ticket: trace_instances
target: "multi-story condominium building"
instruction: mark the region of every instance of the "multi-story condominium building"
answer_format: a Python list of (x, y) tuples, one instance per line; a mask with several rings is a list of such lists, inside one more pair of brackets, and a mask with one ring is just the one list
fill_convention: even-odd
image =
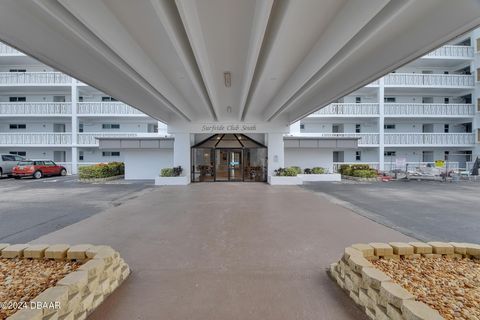
[[(344, 163), (367, 163), (382, 170), (396, 169), (400, 163), (429, 163), (439, 160), (448, 159), (451, 165), (463, 168), (468, 167), (478, 153), (480, 118), (480, 85), (479, 58), (480, 44), (476, 39), (480, 37), (479, 29), (418, 59), (314, 113), (292, 126), (292, 135), (328, 137), (359, 137), (359, 148), (333, 151), (333, 169)], [(0, 153), (18, 154), (30, 158), (48, 158), (65, 165), (74, 174), (80, 165), (111, 161), (123, 161), (122, 150), (99, 150), (96, 137), (146, 137), (166, 134), (166, 126), (141, 112), (93, 88), (51, 68), (5, 45), (0, 44)]]
[(449, 160), (451, 166), (468, 167), (474, 156), (478, 154), (478, 139), (480, 103), (478, 92), (480, 87), (479, 58), (480, 43), (477, 39), (480, 35), (480, 29), (436, 50), (421, 58), (412, 62), (374, 82), (352, 93), (335, 103), (329, 105), (299, 122), (293, 130), (295, 134), (322, 136), (355, 136), (360, 138), (358, 149), (333, 152), (334, 167), (344, 163), (368, 163), (372, 166), (384, 170), (394, 169), (405, 163), (430, 163), (436, 160)]
[(30, 158), (51, 159), (66, 166), (70, 172), (75, 173), (79, 165), (124, 160), (121, 151), (102, 151), (98, 149), (98, 142), (94, 137), (107, 136), (129, 137), (134, 136), (157, 136), (160, 124), (160, 134), (165, 126), (141, 112), (99, 91), (49, 67), (26, 55), (4, 44), (0, 44), (0, 153), (18, 154)]

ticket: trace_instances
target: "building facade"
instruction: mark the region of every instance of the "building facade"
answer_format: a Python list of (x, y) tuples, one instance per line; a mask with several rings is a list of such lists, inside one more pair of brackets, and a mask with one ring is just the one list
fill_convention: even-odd
[(333, 136), (359, 136), (359, 149), (336, 152), (332, 155), (335, 168), (344, 163), (367, 163), (376, 168), (387, 171), (409, 164), (415, 165), (432, 163), (436, 160), (448, 160), (453, 167), (468, 168), (478, 153), (480, 108), (479, 97), (479, 57), (480, 43), (477, 39), (480, 33), (478, 29), (470, 34), (438, 49), (421, 58), (346, 96), (342, 99), (312, 114), (292, 127), (292, 133), (296, 135)]
[(107, 136), (116, 137), (148, 137), (166, 133), (165, 125), (137, 110), (99, 91), (45, 65), (4, 44), (0, 44), (0, 153), (18, 154), (28, 158), (51, 159), (65, 166), (70, 173), (76, 173), (78, 166), (102, 162), (124, 161), (124, 156), (120, 150), (99, 151), (97, 137)]
[[(291, 126), (289, 136), (279, 148), (284, 149), (282, 163), (286, 166), (310, 167), (317, 165), (334, 171), (343, 163), (367, 163), (376, 168), (388, 171), (406, 163), (425, 164), (444, 159), (461, 168), (468, 168), (479, 150), (480, 111), (479, 60), (478, 56), (480, 31), (476, 30), (470, 34), (442, 47), (419, 59), (323, 108)], [(76, 173), (79, 166), (102, 162), (125, 161), (136, 164), (137, 169), (127, 173), (127, 178), (153, 178), (162, 166), (171, 166), (175, 162), (174, 143), (170, 138), (157, 142), (156, 147), (124, 147), (137, 139), (150, 142), (168, 136), (166, 126), (141, 112), (91, 87), (53, 69), (5, 45), (0, 44), (0, 153), (18, 154), (30, 158), (48, 158), (66, 166), (71, 173)], [(208, 173), (207, 163), (213, 163), (213, 152), (208, 161), (196, 155), (192, 163), (201, 161), (199, 167)], [(198, 134), (187, 139), (192, 147), (212, 135)], [(350, 144), (343, 146), (337, 142), (347, 138), (358, 138), (358, 148)], [(250, 135), (259, 144), (268, 144), (267, 137)], [(99, 137), (109, 138), (99, 149)], [(273, 153), (265, 149), (265, 158), (274, 158)], [(147, 159), (160, 158), (154, 166)], [(193, 165), (192, 174), (199, 170)], [(192, 157), (186, 153), (182, 157)]]

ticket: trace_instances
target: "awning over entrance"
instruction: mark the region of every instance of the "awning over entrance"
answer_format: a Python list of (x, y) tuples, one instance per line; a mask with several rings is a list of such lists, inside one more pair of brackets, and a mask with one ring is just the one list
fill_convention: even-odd
[(267, 169), (267, 147), (243, 134), (216, 134), (200, 142), (192, 147), (192, 182), (246, 181), (255, 182), (253, 181), (262, 182), (266, 181)]

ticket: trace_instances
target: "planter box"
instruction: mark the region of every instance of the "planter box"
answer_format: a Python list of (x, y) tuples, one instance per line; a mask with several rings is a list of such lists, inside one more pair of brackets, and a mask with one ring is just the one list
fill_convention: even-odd
[(87, 183), (99, 183), (116, 180), (123, 179), (124, 179), (124, 175), (116, 175), (118, 176), (114, 176), (103, 178), (82, 178), (78, 179), (82, 182)]
[(157, 176), (159, 177), (155, 177), (155, 185), (187, 185), (191, 182), (190, 181), (189, 177), (185, 176), (173, 177), (163, 177)]
[(271, 185), (299, 185), (303, 184), (303, 181), (297, 176), (269, 176), (268, 179), (268, 183)]
[(299, 177), (303, 182), (308, 181), (314, 182), (317, 181), (341, 181), (341, 175), (339, 174), (300, 174), (296, 176)]

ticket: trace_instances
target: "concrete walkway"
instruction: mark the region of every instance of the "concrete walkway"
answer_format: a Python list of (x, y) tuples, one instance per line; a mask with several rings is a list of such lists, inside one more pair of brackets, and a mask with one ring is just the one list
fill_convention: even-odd
[(365, 319), (362, 313), (328, 277), (325, 271), (332, 262), (338, 260), (345, 246), (358, 242), (411, 240), (404, 235), (371, 221), (344, 208), (331, 203), (313, 192), (297, 187), (274, 187), (259, 183), (205, 183), (179, 187), (161, 187), (116, 207), (60, 230), (37, 239), (37, 243), (44, 242), (109, 244), (118, 250), (133, 269), (132, 275), (91, 315), (89, 319), (200, 319), (205, 320), (264, 319)]

